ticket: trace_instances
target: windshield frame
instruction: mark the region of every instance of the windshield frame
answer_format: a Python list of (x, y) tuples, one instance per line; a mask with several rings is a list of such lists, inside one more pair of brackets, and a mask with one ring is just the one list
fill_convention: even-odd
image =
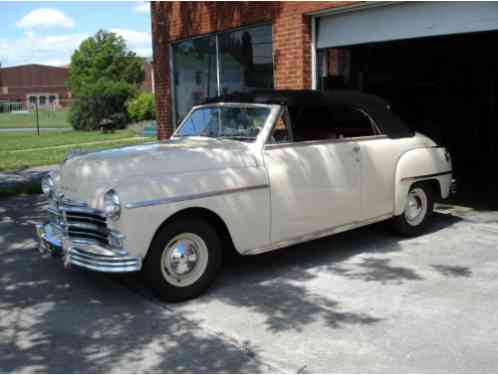
[[(235, 102), (220, 102), (216, 103), (212, 103), (200, 105), (193, 106), (175, 130), (171, 137), (171, 138), (176, 139), (180, 139), (186, 136), (177, 135), (190, 117), (196, 110), (204, 108), (217, 107), (224, 107), (247, 108), (266, 108), (270, 110), (268, 115), (261, 129), (258, 134), (254, 139), (255, 140), (245, 141), (245, 143), (253, 144), (259, 142), (263, 136), (266, 138), (267, 129), (273, 125), (274, 120), (275, 116), (275, 112), (279, 110), (280, 106), (272, 104), (253, 103)], [(212, 139), (221, 139), (218, 137), (212, 137)], [(196, 137), (195, 135), (190, 137)]]

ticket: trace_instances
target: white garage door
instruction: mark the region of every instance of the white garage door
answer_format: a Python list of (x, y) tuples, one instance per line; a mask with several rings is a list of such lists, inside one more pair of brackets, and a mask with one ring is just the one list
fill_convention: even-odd
[(317, 39), (317, 48), (325, 48), (376, 42), (452, 34), (494, 30), (498, 29), (498, 3), (486, 2), (409, 2), (358, 10), (320, 17), (318, 22)]

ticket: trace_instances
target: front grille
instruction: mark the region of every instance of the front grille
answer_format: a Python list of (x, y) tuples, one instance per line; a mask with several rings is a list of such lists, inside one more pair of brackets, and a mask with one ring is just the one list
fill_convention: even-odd
[(51, 206), (51, 213), (56, 217), (57, 223), (70, 238), (74, 239), (95, 241), (103, 245), (109, 245), (109, 231), (106, 218), (102, 212), (95, 209), (89, 208), (87, 204), (64, 199), (57, 199)]

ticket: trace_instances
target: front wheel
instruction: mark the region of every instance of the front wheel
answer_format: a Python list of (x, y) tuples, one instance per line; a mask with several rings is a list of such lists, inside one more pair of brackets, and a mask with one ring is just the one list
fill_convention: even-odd
[(215, 230), (209, 223), (204, 220), (195, 218), (183, 218), (166, 225), (156, 236), (152, 244), (144, 264), (144, 271), (146, 279), (162, 300), (170, 302), (178, 302), (193, 298), (199, 295), (209, 287), (217, 275), (221, 265), (222, 255), (221, 243)]
[(416, 183), (410, 187), (408, 194), (404, 211), (401, 215), (393, 217), (392, 222), (393, 229), (398, 233), (405, 236), (415, 236), (421, 234), (426, 230), (433, 212), (434, 202), (432, 189), (428, 184)]

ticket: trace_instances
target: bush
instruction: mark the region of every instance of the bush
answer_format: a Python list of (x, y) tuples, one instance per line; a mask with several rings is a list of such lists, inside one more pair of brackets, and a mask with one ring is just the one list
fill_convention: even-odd
[(129, 117), (126, 108), (126, 102), (136, 94), (135, 86), (122, 81), (99, 80), (97, 83), (86, 85), (72, 105), (69, 116), (70, 122), (72, 126), (75, 130), (92, 130), (103, 129), (103, 131), (124, 128), (129, 121)]
[(141, 121), (154, 120), (155, 118), (155, 99), (153, 95), (149, 93), (142, 93), (135, 98), (128, 101), (127, 106), (128, 114), (131, 120), (137, 122)]

